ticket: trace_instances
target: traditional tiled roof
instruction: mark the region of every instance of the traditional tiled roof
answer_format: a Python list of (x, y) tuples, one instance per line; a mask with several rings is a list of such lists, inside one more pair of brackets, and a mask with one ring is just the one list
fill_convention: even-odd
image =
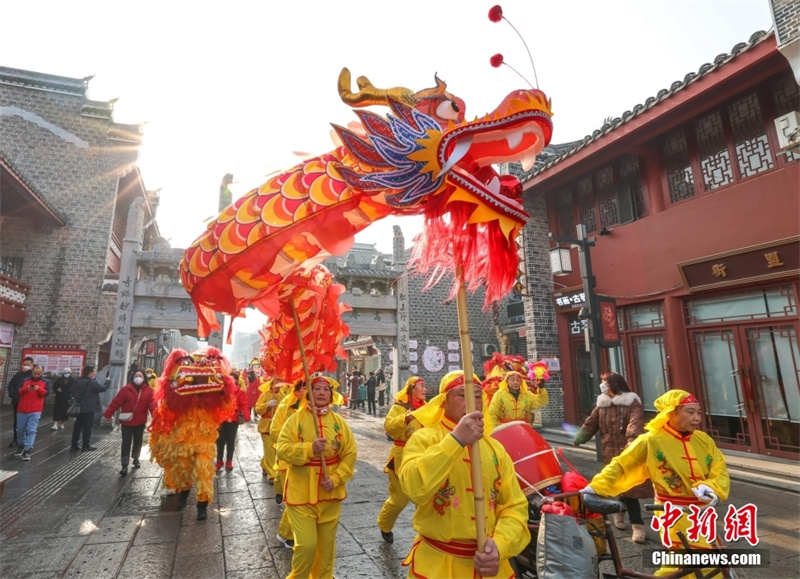
[(89, 82), (94, 76), (90, 76), (80, 79), (72, 78), (7, 67), (0, 67), (0, 84), (14, 85), (29, 88), (79, 96), (85, 98)]
[[(705, 63), (697, 71), (686, 74), (683, 80), (679, 80), (672, 83), (669, 89), (662, 89), (654, 96), (649, 97), (643, 104), (638, 104), (631, 110), (626, 111), (619, 117), (607, 120), (601, 127), (581, 140), (563, 145), (552, 145), (542, 151), (533, 168), (519, 178), (523, 183), (562, 161), (654, 107), (730, 62), (740, 55), (750, 50), (772, 36), (773, 32), (758, 31), (751, 35), (749, 41), (736, 44), (729, 53), (723, 53), (717, 56), (712, 63)], [(544, 154), (552, 147), (557, 147), (548, 155)]]

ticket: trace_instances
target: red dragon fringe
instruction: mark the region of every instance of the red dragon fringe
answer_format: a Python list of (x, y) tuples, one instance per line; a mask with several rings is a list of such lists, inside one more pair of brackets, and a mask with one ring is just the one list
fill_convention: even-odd
[[(463, 281), (471, 293), (483, 286), (485, 290), (484, 311), (508, 294), (516, 279), (519, 261), (515, 239), (516, 231), (507, 237), (503, 233), (497, 221), (479, 224), (469, 224), (469, 218), (475, 208), (473, 204), (457, 201), (444, 205), (443, 200), (437, 204), (434, 200), (426, 210), (426, 222), (424, 231), (416, 238), (409, 266), (414, 272), (428, 278), (424, 289), (428, 289), (437, 283), (446, 275), (452, 275), (455, 279), (449, 299), (454, 298), (458, 291), (459, 281), (455, 274), (460, 264), (463, 272)], [(443, 195), (436, 198), (444, 199)]]

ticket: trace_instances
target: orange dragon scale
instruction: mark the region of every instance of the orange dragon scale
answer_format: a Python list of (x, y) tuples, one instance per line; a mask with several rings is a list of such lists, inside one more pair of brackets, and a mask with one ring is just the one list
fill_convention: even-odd
[(527, 166), (550, 141), (552, 130), (550, 102), (538, 89), (517, 90), (505, 97), (493, 112), (466, 122), (464, 101), (446, 91), (446, 84), (437, 78), (435, 87), (416, 92), (406, 88), (378, 89), (365, 77), (358, 78), (358, 93), (351, 92), (350, 72), (343, 68), (337, 85), (341, 99), (351, 107), (388, 106), (386, 117), (363, 110), (357, 112), (363, 131), (334, 127), (342, 144), (337, 149), (306, 161), (256, 187), (222, 211), (185, 252), (180, 268), (181, 280), (197, 309), (201, 337), (218, 327), (213, 311), (239, 316), (249, 304), (267, 313), (281, 286), (291, 276), (306, 275), (326, 257), (343, 254), (352, 246), (354, 235), (373, 222), (389, 215), (424, 214), (426, 227), (415, 247), (412, 263), (419, 272), (439, 275), (459, 267), (469, 288), (485, 287), (487, 304), (504, 297), (515, 280), (518, 262), (516, 236), (529, 218), (522, 205), (522, 186), (514, 176), (498, 174), (491, 165), (521, 160)]

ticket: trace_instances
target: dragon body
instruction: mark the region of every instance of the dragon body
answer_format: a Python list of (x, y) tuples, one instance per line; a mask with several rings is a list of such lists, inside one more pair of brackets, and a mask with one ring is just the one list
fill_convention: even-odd
[(224, 421), (233, 419), (235, 382), (230, 375), (229, 364), (220, 351), (214, 348), (208, 349), (192, 354), (180, 349), (174, 350), (166, 360), (163, 373), (158, 379), (155, 394), (158, 404), (149, 429), (151, 458), (164, 468), (164, 484), (169, 490), (186, 491), (197, 485), (197, 502), (209, 502), (213, 500), (214, 459), (219, 425)]
[(357, 78), (358, 93), (350, 92), (350, 72), (344, 68), (339, 79), (339, 94), (345, 103), (354, 107), (382, 105), (390, 109), (386, 117), (367, 111), (356, 111), (362, 127), (358, 131), (335, 126), (341, 145), (332, 151), (306, 161), (272, 178), (226, 207), (186, 251), (180, 267), (181, 280), (198, 310), (198, 331), (204, 336), (218, 327), (213, 311), (237, 316), (250, 304), (267, 313), (282, 281), (299, 272), (306, 272), (331, 255), (341, 255), (352, 246), (355, 233), (388, 215), (424, 214), (427, 229), (417, 247), (416, 262), (419, 270), (437, 275), (458, 268), (468, 286), (485, 285), (487, 302), (497, 300), (507, 293), (516, 275), (517, 256), (516, 235), (529, 217), (523, 208), (520, 183), (514, 176), (497, 174), (491, 164), (522, 160), (530, 165), (551, 137), (550, 104), (544, 93), (535, 89), (514, 91), (490, 114), (467, 122), (463, 100), (447, 92), (445, 83), (436, 78), (436, 87), (416, 92), (404, 88), (376, 89), (366, 77)]

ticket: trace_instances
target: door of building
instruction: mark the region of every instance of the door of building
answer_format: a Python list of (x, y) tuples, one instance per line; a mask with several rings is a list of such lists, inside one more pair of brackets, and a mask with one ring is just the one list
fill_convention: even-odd
[(800, 458), (800, 354), (798, 350), (797, 328), (795, 323), (769, 324), (762, 321), (758, 323), (739, 324), (713, 329), (692, 331), (697, 382), (700, 386), (707, 431), (721, 447), (790, 458)]

